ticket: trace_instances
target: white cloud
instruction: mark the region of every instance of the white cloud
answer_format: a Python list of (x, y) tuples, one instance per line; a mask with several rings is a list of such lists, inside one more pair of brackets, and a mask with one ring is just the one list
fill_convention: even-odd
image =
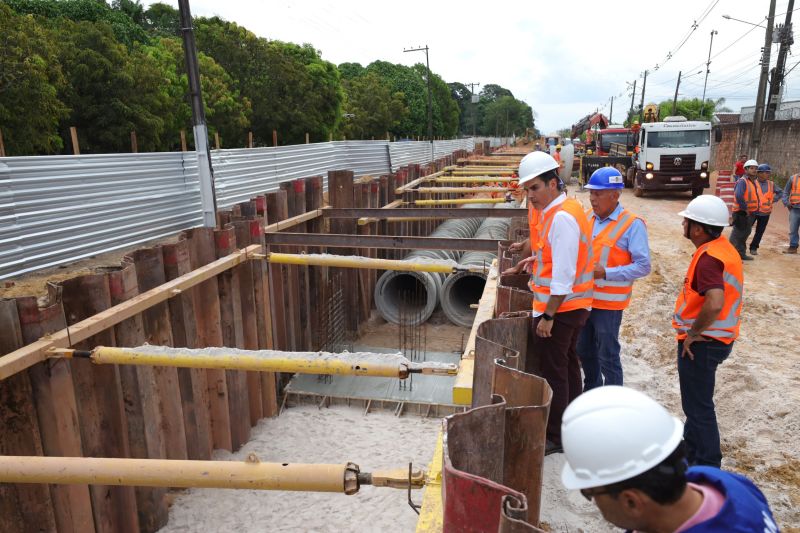
[[(218, 16), (236, 22), (263, 37), (314, 45), (328, 61), (367, 64), (377, 59), (406, 64), (424, 61), (424, 53), (403, 53), (403, 48), (429, 44), (431, 68), (447, 81), (494, 83), (504, 86), (531, 105), (538, 115), (537, 126), (548, 132), (568, 125), (622, 93), (614, 105), (614, 116), (621, 118), (631, 101), (625, 81), (632, 82), (646, 69), (652, 70), (647, 82), (646, 100), (660, 101), (671, 98), (679, 69), (686, 75), (704, 70), (711, 29), (717, 29), (712, 54), (723, 52), (712, 61), (706, 97), (726, 97), (732, 108), (753, 104), (759, 71), (757, 65), (764, 37), (764, 30), (722, 18), (723, 14), (758, 23), (768, 14), (769, 1), (702, 0), (698, 2), (675, 0), (668, 3), (645, 0), (574, 1), (566, 2), (481, 1), (443, 2), (411, 0), (400, 2), (303, 0), (298, 2), (267, 2), (252, 0), (191, 0), (194, 16)], [(694, 74), (683, 83), (679, 94), (686, 97), (701, 97), (704, 74)], [(668, 51), (674, 50), (705, 9), (717, 3), (673, 58), (663, 64)], [(800, 66), (788, 80), (789, 96), (800, 91)], [(782, 20), (787, 0), (778, 0), (777, 19)], [(167, 0), (168, 4), (177, 6), (177, 0)], [(773, 64), (778, 51), (773, 47)], [(665, 65), (654, 72), (655, 64)]]

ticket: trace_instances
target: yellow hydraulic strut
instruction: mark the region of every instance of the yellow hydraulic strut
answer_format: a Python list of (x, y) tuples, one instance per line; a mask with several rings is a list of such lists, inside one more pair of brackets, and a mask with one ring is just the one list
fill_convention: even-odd
[(397, 378), (404, 379), (415, 373), (433, 375), (454, 375), (458, 372), (455, 364), (428, 362), (414, 363), (399, 354), (380, 354), (359, 352), (343, 354), (334, 354), (323, 352), (286, 352), (267, 350), (258, 351), (223, 348), (190, 349), (155, 346), (145, 346), (137, 348), (119, 348), (99, 346), (91, 350), (51, 349), (51, 357), (86, 358), (97, 364), (143, 365), (184, 368), (200, 368), (312, 374), (344, 375)]

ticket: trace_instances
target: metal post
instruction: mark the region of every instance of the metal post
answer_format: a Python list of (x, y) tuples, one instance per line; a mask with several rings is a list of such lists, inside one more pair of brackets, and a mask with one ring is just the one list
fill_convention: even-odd
[(192, 111), (195, 148), (197, 155), (201, 202), (204, 227), (216, 227), (216, 209), (217, 205), (205, 117), (202, 99), (200, 77), (189, 0), (179, 0), (178, 3), (186, 66), (189, 83), (189, 88)]
[(780, 30), (780, 47), (776, 66), (773, 71), (772, 79), (768, 96), (766, 111), (766, 120), (774, 120), (778, 105), (778, 98), (785, 79), (785, 67), (786, 57), (793, 42), (792, 27), (791, 21), (794, 3), (794, 0), (789, 0), (787, 7), (787, 11), (784, 25)]
[(434, 153), (434, 146), (432, 124), (432, 105), (431, 82), (431, 74), (429, 64), (429, 48), (426, 44), (425, 46), (411, 49), (404, 49), (404, 52), (424, 51), (426, 55), (427, 83), (427, 89), (428, 93), (427, 98), (427, 116), (428, 122), (427, 131), (431, 149), (431, 162), (435, 160)]
[(477, 136), (476, 135), (476, 104), (474, 90), (475, 85), (481, 85), (477, 82), (472, 83), (467, 83), (463, 85), (470, 85), (471, 95), (472, 115), (473, 137)]
[(613, 121), (613, 110), (614, 96), (612, 96), (611, 99), (609, 115), (609, 123), (610, 125)]
[(762, 49), (761, 68), (761, 72), (756, 101), (756, 107), (753, 122), (753, 131), (751, 137), (751, 156), (757, 159), (762, 132), (765, 105), (764, 101), (766, 96), (766, 86), (768, 78), (774, 19), (776, 4), (776, 0), (771, 0), (767, 25), (764, 48)]
[(641, 99), (641, 103), (639, 115), (639, 122), (643, 124), (643, 110), (645, 98), (646, 81), (647, 79), (648, 72), (646, 69), (644, 72), (644, 77), (642, 89)]
[(706, 89), (708, 76), (710, 72), (710, 65), (711, 53), (713, 42), (714, 35), (718, 33), (716, 30), (712, 30), (710, 36), (711, 34), (708, 57), (706, 65), (706, 73), (704, 81), (702, 101), (700, 114), (702, 119), (704, 113), (705, 99)]
[(632, 116), (634, 107), (634, 103), (636, 90), (636, 86), (637, 80), (634, 80), (633, 85), (633, 89), (631, 95), (631, 101), (629, 113), (629, 121)]
[(677, 111), (677, 100), (678, 94), (681, 78), (682, 71), (679, 71), (679, 73), (676, 85), (672, 109), (672, 115), (675, 115)]

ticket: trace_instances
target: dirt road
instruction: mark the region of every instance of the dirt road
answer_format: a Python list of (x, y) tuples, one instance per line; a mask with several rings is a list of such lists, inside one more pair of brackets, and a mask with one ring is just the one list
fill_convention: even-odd
[[(741, 332), (731, 355), (718, 369), (715, 402), (722, 440), (723, 468), (746, 474), (763, 490), (784, 531), (800, 531), (800, 376), (800, 256), (787, 256), (780, 253), (787, 243), (788, 219), (784, 206), (777, 206), (756, 259), (745, 263), (745, 285)], [(694, 249), (692, 243), (682, 237), (681, 218), (677, 214), (689, 201), (688, 193), (636, 198), (626, 190), (621, 201), (623, 205), (646, 220), (650, 239), (653, 268), (651, 275), (635, 284), (633, 302), (624, 315), (621, 334), (622, 358), (626, 384), (652, 395), (682, 419), (676, 362), (676, 345), (670, 321), (676, 295), (681, 286)], [(565, 515), (585, 515), (586, 510), (580, 500), (563, 501)], [(559, 512), (555, 510), (546, 517), (556, 529), (574, 530), (575, 522), (559, 520)], [(551, 472), (544, 491), (556, 496), (558, 489), (556, 475), (560, 470), (553, 464), (547, 470)], [(577, 198), (588, 206), (588, 193), (576, 193)], [(547, 458), (557, 464), (562, 458)]]

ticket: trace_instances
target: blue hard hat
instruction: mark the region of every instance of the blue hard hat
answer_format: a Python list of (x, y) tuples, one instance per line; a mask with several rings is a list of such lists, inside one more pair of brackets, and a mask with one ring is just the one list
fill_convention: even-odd
[(624, 189), (624, 180), (619, 170), (613, 167), (603, 167), (593, 172), (585, 189), (596, 190)]
[(765, 164), (761, 164), (757, 167), (757, 171), (760, 172), (771, 172), (771, 168), (769, 164), (763, 163)]

